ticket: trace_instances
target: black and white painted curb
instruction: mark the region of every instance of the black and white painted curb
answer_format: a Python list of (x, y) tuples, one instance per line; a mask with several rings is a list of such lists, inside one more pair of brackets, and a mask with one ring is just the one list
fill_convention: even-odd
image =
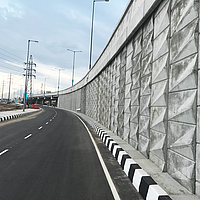
[[(9, 120), (14, 119), (27, 115), (34, 113), (33, 112), (29, 112), (27, 113), (15, 114), (2, 117), (0, 117), (0, 122), (6, 121)], [(41, 110), (42, 109), (39, 109), (35, 111), (34, 112), (37, 112)]]
[(132, 183), (133, 185), (136, 189), (141, 195), (144, 199), (145, 200), (172, 200), (169, 196), (152, 178), (152, 177), (147, 174), (133, 159), (129, 156), (127, 152), (122, 149), (106, 132), (84, 116), (80, 114), (77, 114), (86, 120), (95, 130), (104, 143), (115, 158), (118, 162), (121, 167)]

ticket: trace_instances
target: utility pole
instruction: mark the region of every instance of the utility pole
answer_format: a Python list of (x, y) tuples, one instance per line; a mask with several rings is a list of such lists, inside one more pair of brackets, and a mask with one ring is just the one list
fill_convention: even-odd
[(3, 95), (5, 83), (4, 79), (2, 85), (2, 98), (3, 100)]
[(10, 92), (11, 86), (11, 82), (12, 76), (11, 78), (12, 74), (10, 72), (9, 84), (9, 88), (8, 99), (8, 103), (10, 99)]

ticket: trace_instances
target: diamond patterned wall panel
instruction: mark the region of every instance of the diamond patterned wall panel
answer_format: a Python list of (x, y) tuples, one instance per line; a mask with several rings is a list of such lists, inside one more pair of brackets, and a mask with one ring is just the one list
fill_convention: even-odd
[(166, 106), (167, 104), (167, 85), (168, 81), (166, 80), (159, 82), (152, 85), (151, 103), (152, 106)]
[(168, 132), (168, 148), (173, 151), (185, 157), (194, 161), (195, 157), (195, 139), (196, 129), (196, 125), (191, 125), (183, 123), (174, 122), (170, 121), (169, 123)]
[(132, 90), (131, 91), (131, 105), (139, 106), (140, 100), (140, 88)]
[(166, 134), (164, 133), (159, 132), (152, 129), (151, 128), (150, 135), (151, 135), (150, 140), (150, 159), (157, 164), (162, 171), (166, 171)]
[(198, 17), (198, 4), (196, 0), (172, 0), (172, 4), (171, 7), (172, 11), (171, 16), (171, 35), (173, 35), (177, 32), (178, 32), (189, 23), (193, 21), (194, 19)]
[(169, 0), (165, 1), (159, 6), (158, 10), (155, 15), (154, 28), (154, 38), (155, 38), (168, 27), (170, 23), (169, 14)]
[(187, 90), (189, 91), (184, 91), (180, 92), (172, 93), (169, 94), (169, 112), (168, 116), (169, 120), (177, 121), (182, 122), (196, 124), (196, 90)]
[(130, 122), (130, 132), (129, 143), (136, 149), (138, 149), (138, 138), (139, 124), (137, 123)]
[(168, 60), (169, 54), (167, 54), (163, 56), (158, 59), (154, 62), (153, 61), (152, 74), (152, 83), (155, 83), (168, 78)]
[(153, 55), (153, 59), (155, 60), (157, 59), (168, 52), (169, 50), (168, 40), (169, 32), (169, 27), (167, 28), (154, 40)]
[(150, 122), (150, 117), (144, 116), (140, 116), (139, 123), (139, 134), (145, 136), (147, 138), (151, 137), (150, 136), (149, 130)]
[(150, 95), (146, 95), (148, 96), (141, 96), (140, 99), (140, 115), (146, 116), (150, 116)]
[(141, 68), (141, 55), (142, 55), (140, 52), (139, 54), (132, 58), (133, 68), (132, 69), (132, 73), (138, 72)]
[(165, 107), (151, 107), (151, 129), (155, 130), (162, 133), (166, 133), (167, 131), (167, 108)]
[(152, 54), (147, 55), (145, 58), (144, 57), (142, 61), (141, 74), (143, 76), (147, 75), (152, 72)]
[(142, 37), (141, 32), (140, 34), (135, 40), (134, 42), (133, 40), (133, 57), (134, 57), (139, 54), (142, 50), (141, 41), (142, 43)]
[(167, 163), (167, 165), (168, 173), (176, 180), (188, 189), (189, 191), (194, 192), (194, 176), (195, 162), (173, 151), (169, 150), (168, 151), (168, 156), (167, 160), (171, 161)]
[(148, 36), (143, 39), (143, 43), (142, 56), (143, 58), (151, 52), (152, 52), (153, 48), (152, 41), (153, 35), (153, 31), (151, 32), (147, 35)]
[(169, 91), (171, 92), (181, 90), (185, 90), (197, 88), (197, 72), (196, 74), (197, 68), (197, 54), (191, 56), (190, 57), (180, 61), (170, 66), (169, 72), (170, 70), (169, 77)]
[(149, 147), (150, 139), (143, 136), (144, 135), (139, 135), (139, 140), (138, 149), (142, 154), (148, 158), (149, 156)]
[(139, 111), (140, 107), (138, 106), (131, 106), (131, 112), (130, 121), (135, 123), (139, 124)]
[(197, 40), (195, 36), (195, 31), (197, 27), (198, 21), (199, 20), (196, 20), (192, 22), (187, 26), (177, 33), (172, 36), (170, 44), (171, 48), (170, 54), (171, 56), (171, 62), (175, 62), (180, 60), (184, 58), (197, 52)]
[(150, 88), (151, 80), (151, 74), (148, 75), (141, 78), (141, 95), (150, 95), (151, 93), (151, 86)]

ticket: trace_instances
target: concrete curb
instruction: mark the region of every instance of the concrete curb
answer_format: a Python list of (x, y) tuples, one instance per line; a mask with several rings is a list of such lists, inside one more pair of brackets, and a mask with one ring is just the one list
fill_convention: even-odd
[(76, 114), (80, 116), (84, 119), (91, 125), (107, 147), (111, 153), (115, 158), (118, 162), (121, 167), (130, 180), (133, 185), (140, 194), (144, 199), (145, 200), (172, 200), (166, 192), (154, 181), (152, 177), (145, 172), (128, 154), (128, 153), (121, 148), (120, 145), (115, 142), (103, 129), (99, 127), (93, 122), (84, 116), (78, 113), (73, 112)]
[(123, 150), (107, 133), (96, 125), (94, 123), (94, 128), (97, 133), (112, 154), (118, 162), (136, 189), (141, 195), (145, 200), (172, 200), (169, 196), (151, 177), (128, 155), (128, 153)]
[(32, 114), (32, 113), (41, 111), (41, 107), (40, 109), (32, 111), (33, 112), (23, 113), (17, 114), (9, 115), (2, 117), (0, 117), (0, 122), (6, 121), (9, 120), (14, 119), (27, 115)]

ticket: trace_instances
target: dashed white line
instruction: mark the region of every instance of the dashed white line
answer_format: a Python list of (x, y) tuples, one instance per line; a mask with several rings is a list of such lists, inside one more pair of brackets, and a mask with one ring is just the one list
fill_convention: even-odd
[(24, 138), (25, 140), (32, 136), (32, 134), (30, 134)]
[(42, 126), (37, 129), (41, 130), (43, 127)]
[(4, 154), (10, 150), (7, 149), (3, 151), (0, 153), (0, 156)]
[(52, 121), (52, 119), (49, 120)]
[(47, 126), (49, 122), (46, 122), (46, 124)]

